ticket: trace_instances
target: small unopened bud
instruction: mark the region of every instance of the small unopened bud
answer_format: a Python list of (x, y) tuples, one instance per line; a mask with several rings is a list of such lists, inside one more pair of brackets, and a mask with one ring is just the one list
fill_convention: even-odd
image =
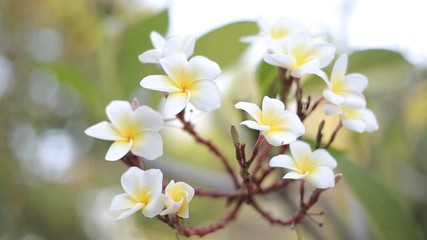
[(135, 111), (140, 105), (138, 99), (135, 97), (134, 97), (131, 102), (132, 110)]
[(343, 176), (342, 173), (339, 173), (335, 175), (335, 184), (336, 184), (341, 180)]
[(238, 132), (236, 127), (233, 123), (231, 126), (231, 135), (233, 143), (233, 145), (237, 147), (238, 146), (240, 145), (240, 140)]

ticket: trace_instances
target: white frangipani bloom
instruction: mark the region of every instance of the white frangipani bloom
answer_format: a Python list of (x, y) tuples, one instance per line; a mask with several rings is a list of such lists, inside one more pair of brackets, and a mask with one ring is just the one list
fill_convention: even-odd
[(268, 46), (272, 43), (283, 40), (290, 36), (294, 34), (308, 31), (301, 25), (286, 17), (281, 17), (271, 24), (263, 17), (259, 16), (257, 20), (258, 28), (259, 26), (260, 31), (257, 35), (244, 37), (240, 40), (247, 43), (257, 40), (265, 40)]
[(175, 183), (172, 179), (165, 189), (165, 205), (166, 209), (161, 212), (161, 215), (175, 214), (183, 218), (189, 218), (189, 203), (192, 199), (195, 193), (194, 189), (188, 184), (183, 182), (179, 182)]
[(302, 141), (295, 141), (289, 145), (292, 156), (283, 154), (273, 157), (270, 161), (269, 165), (272, 167), (279, 167), (289, 169), (290, 171), (284, 175), (283, 179), (303, 179), (311, 184), (315, 187), (321, 189), (335, 187), (335, 178), (333, 170), (337, 165), (336, 160), (324, 149), (318, 149), (312, 152), (310, 146), (306, 143)]
[(261, 131), (265, 137), (268, 143), (274, 146), (278, 146), (294, 142), (299, 137), (305, 133), (305, 128), (301, 121), (295, 113), (285, 109), (284, 103), (279, 100), (264, 96), (262, 104), (262, 111), (257, 105), (252, 103), (242, 102), (235, 104), (236, 108), (246, 111), (256, 121), (250, 120), (246, 120), (240, 123), (250, 128)]
[(115, 196), (111, 203), (110, 210), (127, 210), (119, 216), (117, 220), (120, 220), (126, 218), (140, 210), (141, 210), (144, 216), (151, 218), (161, 213), (164, 207), (164, 196), (162, 192), (163, 173), (158, 169), (150, 169), (145, 171), (136, 167), (131, 167), (121, 176), (121, 183), (125, 193), (120, 194)]
[(108, 117), (111, 122), (104, 121), (94, 125), (85, 130), (86, 134), (92, 137), (104, 140), (114, 141), (106, 154), (105, 159), (111, 161), (119, 160), (123, 157), (130, 151), (135, 155), (146, 158), (148, 160), (153, 160), (159, 157), (163, 154), (163, 144), (162, 139), (158, 131), (163, 128), (164, 122), (161, 114), (146, 106), (141, 106), (134, 110), (129, 102), (116, 100), (111, 102), (106, 108), (106, 112)]
[(221, 72), (219, 65), (205, 57), (201, 56), (195, 56), (188, 61), (185, 55), (181, 54), (177, 54), (160, 59), (160, 63), (167, 75), (154, 75), (148, 76), (141, 80), (140, 85), (145, 88), (169, 93), (165, 102), (164, 109), (164, 113), (169, 116), (177, 114), (185, 108), (189, 102), (193, 104), (196, 109), (205, 112), (211, 111), (220, 107), (221, 103), (221, 98), (219, 88), (213, 80), (219, 76)]
[(349, 108), (362, 108), (366, 106), (366, 102), (363, 92), (366, 87), (368, 83), (368, 79), (362, 74), (354, 73), (346, 75), (347, 66), (348, 58), (346, 54), (342, 54), (336, 61), (333, 68), (330, 81), (324, 79), (326, 83), (328, 88), (324, 89), (322, 96), (328, 101), (334, 104)]
[(353, 131), (361, 133), (366, 131), (367, 132), (372, 132), (378, 130), (379, 126), (376, 118), (374, 113), (370, 110), (366, 108), (360, 108), (356, 109), (346, 108), (345, 107), (331, 104), (325, 104), (323, 110), (326, 115), (340, 115), (342, 125), (346, 128)]
[(192, 35), (185, 36), (181, 37), (180, 36), (172, 37), (168, 39), (163, 38), (160, 34), (154, 31), (155, 32), (151, 32), (150, 36), (154, 49), (148, 50), (143, 53), (139, 55), (138, 59), (143, 63), (151, 63), (160, 64), (159, 59), (162, 58), (179, 53), (183, 54), (188, 58), (193, 54), (195, 46), (196, 40), (196, 36)]
[(321, 68), (326, 67), (333, 59), (335, 52), (335, 47), (331, 44), (323, 42), (316, 42), (306, 33), (300, 33), (288, 37), (286, 41), (281, 41), (271, 45), (271, 52), (266, 53), (264, 56), (264, 61), (272, 65), (288, 69), (293, 77), (301, 77), (307, 74), (317, 74)]

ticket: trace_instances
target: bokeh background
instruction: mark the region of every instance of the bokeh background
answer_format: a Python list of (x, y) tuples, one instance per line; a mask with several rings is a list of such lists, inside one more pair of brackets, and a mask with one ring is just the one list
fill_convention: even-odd
[[(376, 114), (381, 130), (371, 134), (354, 134), (346, 130), (340, 132), (334, 146), (344, 152), (334, 152), (340, 165), (337, 172), (344, 172), (344, 179), (337, 187), (323, 194), (316, 209), (326, 214), (315, 218), (324, 224), (321, 228), (308, 219), (297, 229), (303, 239), (427, 239), (427, 79), (426, 48), (421, 42), (427, 37), (420, 23), (426, 8), (418, 1), (405, 1), (405, 7), (381, 1), (307, 1), (274, 3), (265, 1), (245, 5), (243, 1), (191, 1), (85, 0), (64, 1), (52, 0), (2, 0), (0, 6), (0, 240), (83, 239), (178, 239), (173, 230), (154, 219), (147, 219), (138, 214), (119, 223), (113, 222), (117, 214), (107, 211), (112, 197), (121, 192), (119, 178), (126, 168), (122, 163), (102, 160), (110, 143), (89, 138), (82, 133), (87, 127), (106, 119), (105, 106), (112, 100), (137, 98), (143, 103), (159, 109), (161, 94), (147, 91), (139, 87), (139, 82), (145, 75), (162, 72), (156, 66), (139, 64), (136, 56), (152, 47), (148, 34), (154, 30), (166, 35), (197, 34), (196, 54), (202, 54), (218, 62), (224, 73), (218, 81), (223, 94), (223, 108), (207, 115), (195, 113), (193, 118), (202, 134), (211, 138), (232, 158), (233, 150), (228, 134), (230, 124), (237, 124), (242, 118), (233, 108), (234, 103), (241, 100), (257, 102), (268, 92), (265, 82), (270, 70), (267, 66), (259, 67), (259, 49), (238, 42), (241, 36), (255, 34), (258, 30), (254, 21), (259, 13), (273, 20), (281, 15), (296, 18), (318, 33), (326, 33), (330, 41), (337, 45), (339, 53), (350, 53), (350, 72), (364, 73), (370, 80), (366, 93), (368, 105)], [(147, 165), (163, 169), (166, 179), (186, 181), (195, 186), (226, 189), (229, 182), (220, 165), (210, 153), (194, 142), (171, 121), (163, 132), (166, 156)], [(287, 227), (271, 226), (249, 208), (244, 208), (236, 220), (225, 229), (206, 237), (208, 239), (297, 239), (295, 231)], [(216, 221), (226, 212), (225, 201), (197, 198), (192, 203), (188, 225), (203, 226)], [(274, 215), (286, 218), (294, 211), (297, 194), (291, 186), (289, 191), (269, 195), (261, 200)], [(323, 82), (312, 79), (305, 83), (306, 92), (315, 96), (320, 94)], [(318, 123), (324, 117), (320, 112), (307, 120), (309, 136), (313, 136)], [(239, 127), (243, 139), (249, 144), (253, 143), (253, 132)], [(334, 119), (328, 119), (326, 129), (332, 129)], [(246, 20), (220, 28), (224, 23)]]

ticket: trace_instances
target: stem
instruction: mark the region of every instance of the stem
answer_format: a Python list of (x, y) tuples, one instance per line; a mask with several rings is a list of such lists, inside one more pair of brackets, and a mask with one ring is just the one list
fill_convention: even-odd
[(278, 68), (279, 73), (278, 73), (281, 85), (281, 87), (279, 95), (281, 101), (286, 105), (286, 102), (289, 94), (293, 79), (294, 78), (290, 77), (289, 73), (287, 70), (287, 69), (282, 68)]
[(194, 126), (193, 124), (189, 122), (184, 119), (185, 109), (184, 110), (177, 114), (177, 118), (180, 120), (183, 125), (183, 129), (193, 136), (196, 141), (196, 142), (200, 143), (204, 145), (220, 159), (229, 175), (230, 175), (234, 183), (236, 190), (239, 186), (239, 183), (236, 176), (233, 171), (229, 162), (225, 156), (220, 151), (211, 141), (203, 138), (195, 131)]
[(232, 221), (236, 218), (238, 211), (242, 205), (243, 201), (241, 198), (237, 203), (232, 211), (228, 213), (225, 217), (218, 222), (209, 226), (205, 227), (187, 227), (180, 225), (176, 226), (179, 234), (188, 237), (196, 235), (200, 237), (202, 237), (206, 235), (214, 232), (225, 227), (228, 223)]
[(249, 168), (252, 163), (257, 156), (258, 155), (260, 146), (261, 146), (265, 139), (264, 135), (260, 132), (256, 143), (253, 149), (253, 152), (251, 158), (250, 157), (249, 161), (245, 162), (245, 168)]
[(305, 208), (304, 199), (305, 188), (304, 186), (305, 182), (302, 178), (300, 181), (300, 207), (301, 209)]
[(328, 149), (332, 143), (335, 139), (336, 136), (338, 132), (343, 126), (341, 122), (341, 120), (339, 123), (332, 134), (329, 141), (325, 146), (325, 147), (323, 148)]

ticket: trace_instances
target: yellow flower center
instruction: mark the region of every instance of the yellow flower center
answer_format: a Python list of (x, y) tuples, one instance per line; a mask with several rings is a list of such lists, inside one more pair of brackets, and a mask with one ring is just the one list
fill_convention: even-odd
[(342, 110), (347, 117), (347, 118), (354, 119), (359, 118), (359, 113), (358, 109), (352, 109), (346, 108), (342, 108)]
[(310, 159), (306, 158), (305, 160), (299, 161), (297, 167), (301, 174), (304, 174), (312, 172), (314, 167), (312, 161), (311, 163)]
[(273, 39), (280, 39), (286, 37), (290, 32), (286, 29), (282, 27), (276, 28), (272, 27), (274, 28), (270, 28), (269, 33), (270, 37)]

